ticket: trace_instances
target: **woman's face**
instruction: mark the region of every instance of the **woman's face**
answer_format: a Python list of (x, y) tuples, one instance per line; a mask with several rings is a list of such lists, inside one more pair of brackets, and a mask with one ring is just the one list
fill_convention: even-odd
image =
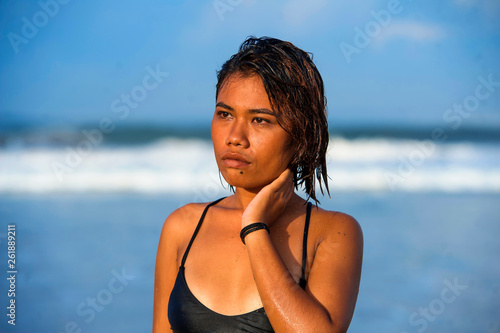
[(243, 77), (236, 73), (227, 78), (217, 97), (216, 107), (211, 126), (211, 132), (215, 155), (220, 172), (228, 183), (233, 186), (249, 189), (256, 189), (268, 184), (278, 177), (288, 166), (294, 153), (290, 136), (278, 123), (261, 79), (257, 76)]

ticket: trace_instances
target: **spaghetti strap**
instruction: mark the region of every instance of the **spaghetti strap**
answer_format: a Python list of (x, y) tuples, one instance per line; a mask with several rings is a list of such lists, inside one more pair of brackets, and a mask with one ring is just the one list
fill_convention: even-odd
[(205, 208), (201, 216), (197, 226), (184, 253), (181, 263), (180, 268), (184, 268), (184, 265), (189, 251), (196, 236), (198, 232), (201, 227), (202, 223), (209, 208), (210, 207), (216, 204), (225, 198), (226, 197), (223, 197), (219, 199), (208, 204)]
[(299, 286), (304, 290), (307, 282), (305, 278), (305, 273), (307, 262), (307, 243), (308, 233), (310, 218), (312, 203), (308, 201), (307, 208), (306, 217), (304, 229), (303, 239), (302, 260), (302, 275), (299, 282)]
[[(299, 282), (299, 286), (304, 290), (307, 282), (305, 278), (305, 273), (307, 262), (307, 246), (308, 230), (309, 228), (312, 203), (308, 202), (307, 206), (306, 217), (305, 221), (303, 238), (302, 259), (302, 274)], [(203, 221), (209, 208), (224, 199), (225, 197), (219, 199), (208, 204), (205, 208), (202, 214), (194, 232), (186, 249), (183, 256), (180, 267), (182, 269), (184, 269), (185, 262), (190, 249), (195, 238), (201, 227)]]

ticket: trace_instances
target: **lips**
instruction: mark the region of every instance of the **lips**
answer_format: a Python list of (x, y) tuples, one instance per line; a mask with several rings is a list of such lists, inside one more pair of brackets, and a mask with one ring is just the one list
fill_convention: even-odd
[(222, 156), (222, 160), (225, 166), (229, 168), (243, 169), (248, 167), (251, 163), (240, 154), (236, 153), (226, 153)]

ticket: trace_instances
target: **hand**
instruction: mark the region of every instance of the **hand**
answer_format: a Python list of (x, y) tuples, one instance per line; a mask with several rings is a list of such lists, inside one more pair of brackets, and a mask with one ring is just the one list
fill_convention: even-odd
[(242, 228), (252, 223), (261, 222), (265, 223), (269, 226), (281, 215), (294, 192), (293, 183), (293, 173), (287, 168), (279, 177), (269, 184), (262, 188), (246, 208), (242, 216)]

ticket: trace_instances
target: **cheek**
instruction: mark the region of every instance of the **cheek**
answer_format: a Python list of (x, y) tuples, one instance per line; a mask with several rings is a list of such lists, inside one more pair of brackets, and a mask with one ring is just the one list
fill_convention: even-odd
[(217, 152), (224, 143), (223, 134), (219, 127), (213, 123), (212, 122), (211, 131), (211, 137), (214, 150), (216, 154)]
[(215, 142), (215, 140), (214, 140), (217, 135), (217, 127), (215, 123), (214, 124), (214, 120), (212, 120), (210, 131), (211, 131), (211, 137), (213, 142)]
[(291, 161), (295, 153), (295, 148), (289, 135), (280, 138), (278, 142), (280, 143), (276, 145), (275, 149), (276, 153), (275, 157), (279, 157), (280, 158), (276, 158), (282, 163), (284, 163), (288, 165)]
[(288, 164), (290, 164), (295, 156), (296, 150), (296, 145), (295, 145), (291, 142), (290, 142), (284, 147), (285, 155), (284, 153), (284, 158), (286, 159)]
[(274, 138), (270, 140), (263, 140), (259, 143), (259, 147), (261, 147), (261, 152), (265, 157), (262, 162), (264, 162), (266, 166), (273, 166), (273, 168), (279, 169), (282, 171), (288, 167), (291, 161), (294, 154), (294, 150), (288, 141), (280, 140)]

